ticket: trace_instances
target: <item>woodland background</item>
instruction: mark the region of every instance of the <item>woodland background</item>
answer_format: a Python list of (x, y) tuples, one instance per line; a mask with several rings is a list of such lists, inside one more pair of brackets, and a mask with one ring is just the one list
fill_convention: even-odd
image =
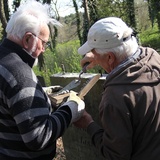
[[(50, 86), (50, 76), (56, 73), (72, 72), (76, 72), (78, 73), (81, 69), (80, 62), (81, 56), (77, 54), (77, 49), (86, 41), (87, 37), (87, 33), (91, 25), (98, 20), (102, 18), (112, 16), (116, 16), (122, 18), (129, 26), (133, 28), (138, 41), (140, 45), (151, 47), (160, 52), (160, 0), (70, 0), (72, 3), (76, 13), (61, 17), (59, 13), (57, 4), (58, 0), (36, 0), (42, 3), (46, 3), (50, 4), (51, 8), (51, 13), (52, 17), (56, 19), (62, 23), (64, 27), (58, 28), (54, 28), (50, 38), (51, 45), (42, 56), (39, 57), (39, 63), (37, 67), (34, 67), (34, 70), (37, 76), (42, 76), (45, 80), (46, 86)], [(20, 0), (13, 0), (12, 7), (9, 7), (9, 0), (0, 0), (0, 40), (1, 42), (6, 35), (5, 28), (10, 17), (13, 12), (15, 11), (22, 1)], [(65, 160), (65, 157), (63, 145), (61, 138), (57, 139), (57, 154), (54, 160)], [(97, 68), (89, 72), (105, 72)], [(79, 9), (83, 10), (83, 12), (79, 12)]]
[[(101, 18), (112, 16), (116, 16), (122, 18), (129, 26), (133, 28), (138, 41), (140, 45), (152, 47), (158, 51), (160, 50), (159, 44), (160, 42), (160, 0), (70, 0), (72, 3), (76, 13), (67, 16), (61, 17), (59, 14), (57, 4), (58, 0), (36, 0), (42, 3), (46, 3), (50, 4), (51, 8), (51, 13), (52, 17), (56, 19), (62, 23), (64, 27), (57, 28), (53, 28), (52, 31), (53, 31), (50, 37), (51, 44), (50, 48), (46, 50), (45, 54), (39, 57), (39, 62), (38, 66), (34, 68), (36, 74), (45, 78), (46, 86), (50, 85), (50, 76), (55, 73), (66, 72), (79, 72), (81, 69), (80, 62), (81, 56), (77, 54), (77, 48), (81, 45), (86, 41), (87, 37), (87, 33), (91, 25)], [(8, 4), (8, 0), (0, 0), (0, 42), (6, 36), (5, 29), (7, 22), (12, 14), (17, 8), (20, 4), (22, 0), (13, 0), (11, 9)], [(97, 68), (89, 72), (105, 72)], [(83, 12), (79, 12), (79, 9), (83, 10)]]

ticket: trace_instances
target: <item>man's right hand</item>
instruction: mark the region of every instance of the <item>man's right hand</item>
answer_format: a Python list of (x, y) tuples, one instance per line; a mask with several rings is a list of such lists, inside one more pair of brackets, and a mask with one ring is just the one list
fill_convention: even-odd
[(86, 68), (87, 70), (91, 69), (97, 65), (97, 63), (96, 54), (91, 53), (93, 52), (88, 52), (83, 58), (80, 62), (80, 63), (82, 67), (88, 62), (89, 62), (89, 64)]
[(80, 119), (73, 123), (76, 127), (80, 128), (84, 128), (84, 129), (88, 127), (90, 123), (91, 125), (92, 121), (93, 123), (94, 121), (91, 116), (88, 112), (84, 111), (83, 114)]

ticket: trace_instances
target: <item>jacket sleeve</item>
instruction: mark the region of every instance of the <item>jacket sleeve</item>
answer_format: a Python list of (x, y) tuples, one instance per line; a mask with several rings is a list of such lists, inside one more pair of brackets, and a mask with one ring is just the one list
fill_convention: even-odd
[(129, 116), (115, 107), (111, 106), (113, 105), (110, 105), (106, 106), (101, 117), (101, 121), (102, 123), (103, 129), (94, 122), (89, 125), (87, 129), (88, 133), (91, 135), (92, 139), (92, 141), (95, 146), (102, 155), (104, 157), (108, 160), (129, 160), (130, 158), (131, 153), (132, 149), (132, 132)]

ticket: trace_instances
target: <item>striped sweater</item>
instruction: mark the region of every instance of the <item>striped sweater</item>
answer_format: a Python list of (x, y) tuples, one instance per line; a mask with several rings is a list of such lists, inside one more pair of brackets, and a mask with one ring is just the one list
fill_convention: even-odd
[(0, 160), (25, 160), (29, 159), (36, 160), (51, 160), (55, 156), (56, 148), (56, 139), (62, 135), (69, 125), (72, 117), (71, 112), (68, 106), (61, 107), (56, 111), (52, 113), (51, 110), (51, 105), (50, 101), (47, 96), (44, 92), (35, 75), (32, 69), (34, 59), (19, 46), (13, 42), (7, 39), (5, 39), (0, 46)]

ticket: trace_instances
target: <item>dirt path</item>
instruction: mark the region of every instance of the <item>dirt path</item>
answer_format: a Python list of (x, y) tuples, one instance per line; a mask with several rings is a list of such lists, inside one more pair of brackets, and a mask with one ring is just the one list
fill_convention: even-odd
[(57, 141), (57, 146), (56, 153), (57, 151), (56, 156), (53, 160), (66, 160), (65, 154), (64, 153), (64, 149), (63, 144), (61, 136)]

